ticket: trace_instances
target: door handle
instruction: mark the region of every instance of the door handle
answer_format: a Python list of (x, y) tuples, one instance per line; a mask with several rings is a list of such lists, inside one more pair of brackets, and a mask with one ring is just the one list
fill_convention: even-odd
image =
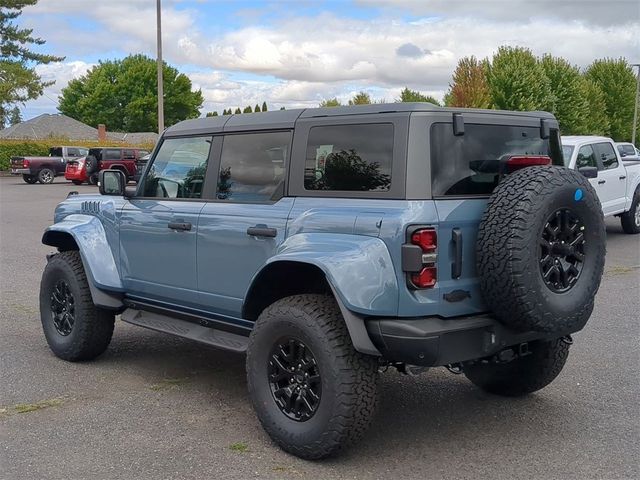
[(627, 176), (623, 175), (618, 177), (620, 178), (618, 179), (623, 180), (627, 178), (625, 177)]
[(606, 180), (602, 180), (598, 181), (598, 184), (602, 184), (606, 183)]
[(267, 237), (272, 238), (277, 237), (277, 229), (269, 227), (265, 225), (258, 225), (251, 227), (247, 228), (247, 234), (251, 236)]
[(459, 228), (452, 228), (452, 238), (453, 246), (454, 258), (451, 269), (451, 274), (453, 279), (456, 279), (460, 277), (462, 272), (462, 264), (463, 252), (462, 233)]
[(192, 224), (188, 222), (172, 222), (168, 224), (168, 228), (173, 230), (186, 231), (190, 231), (192, 227)]

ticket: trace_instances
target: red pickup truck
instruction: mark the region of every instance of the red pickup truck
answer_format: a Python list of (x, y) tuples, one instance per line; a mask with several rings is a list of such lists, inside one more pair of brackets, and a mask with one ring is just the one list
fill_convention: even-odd
[(71, 146), (57, 146), (49, 149), (49, 156), (15, 156), (11, 158), (11, 175), (22, 175), (23, 180), (29, 184), (34, 184), (37, 182), (44, 184), (53, 183), (55, 176), (64, 174), (67, 162), (76, 158), (86, 156), (88, 152), (87, 148)]
[(142, 157), (148, 154), (148, 151), (135, 148), (112, 147), (90, 148), (87, 155), (88, 156), (67, 162), (65, 173), (65, 178), (77, 185), (87, 182), (93, 185), (97, 184), (98, 172), (104, 169), (117, 169), (123, 172), (127, 181), (134, 178), (137, 171), (136, 162)]

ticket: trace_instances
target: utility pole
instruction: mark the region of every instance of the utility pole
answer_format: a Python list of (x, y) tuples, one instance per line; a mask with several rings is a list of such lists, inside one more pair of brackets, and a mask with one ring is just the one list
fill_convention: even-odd
[(635, 140), (636, 140), (637, 119), (638, 113), (638, 107), (640, 92), (640, 64), (632, 64), (632, 67), (637, 67), (638, 69), (637, 82), (636, 91), (635, 104), (633, 121), (632, 130), (632, 143), (636, 146)]
[(161, 20), (161, 0), (157, 0), (157, 86), (158, 108), (158, 130), (160, 134), (164, 131), (164, 114), (163, 81), (163, 70), (162, 47)]

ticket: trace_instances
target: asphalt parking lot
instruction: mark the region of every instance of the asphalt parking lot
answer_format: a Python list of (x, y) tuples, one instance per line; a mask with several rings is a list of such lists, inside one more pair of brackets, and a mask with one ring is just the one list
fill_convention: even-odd
[(118, 322), (110, 348), (97, 361), (73, 364), (60, 361), (49, 351), (41, 331), (37, 300), (41, 273), (51, 248), (40, 244), (43, 229), (51, 222), (54, 206), (72, 190), (95, 192), (95, 187), (76, 187), (58, 178), (53, 185), (28, 185), (15, 177), (2, 177), (0, 187), (0, 479), (193, 479), (216, 478), (405, 479), (421, 478), (474, 479), (625, 479), (640, 478), (640, 236), (624, 235), (617, 219), (607, 220), (608, 253), (605, 274), (592, 319), (584, 331), (576, 335), (568, 363), (559, 378), (546, 389), (523, 399), (506, 399), (479, 392), (465, 378), (437, 368), (420, 377), (407, 377), (390, 371), (382, 375), (381, 407), (365, 440), (335, 459), (309, 463), (280, 451), (263, 432), (248, 402), (243, 357)]

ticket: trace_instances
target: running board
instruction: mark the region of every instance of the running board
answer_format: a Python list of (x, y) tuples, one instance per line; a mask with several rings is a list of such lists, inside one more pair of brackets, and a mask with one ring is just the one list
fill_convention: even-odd
[(132, 309), (130, 308), (121, 313), (121, 319), (125, 322), (153, 330), (178, 336), (223, 349), (239, 353), (247, 351), (248, 337), (204, 326), (172, 317), (150, 312)]

